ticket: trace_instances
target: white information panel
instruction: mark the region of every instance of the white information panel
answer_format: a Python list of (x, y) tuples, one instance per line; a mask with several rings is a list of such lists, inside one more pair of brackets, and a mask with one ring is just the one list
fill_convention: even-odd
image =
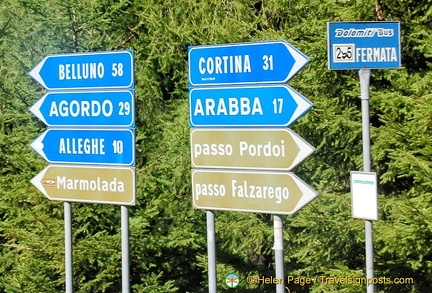
[(377, 187), (377, 177), (376, 173), (372, 172), (361, 172), (351, 171), (351, 195), (352, 217), (355, 218), (370, 220), (378, 220), (378, 210)]

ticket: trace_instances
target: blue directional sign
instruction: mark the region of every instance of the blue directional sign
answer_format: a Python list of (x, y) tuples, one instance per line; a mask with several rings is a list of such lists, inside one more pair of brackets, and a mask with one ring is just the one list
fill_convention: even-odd
[(378, 22), (329, 22), (327, 26), (328, 40), (328, 67), (330, 70), (347, 69), (357, 69), (368, 68), (372, 69), (397, 68), (401, 67), (400, 25), (400, 22), (386, 22), (380, 21)]
[(190, 103), (190, 127), (286, 127), (292, 124), (312, 107), (312, 103), (289, 86), (283, 85), (264, 85), (260, 86), (240, 87), (224, 87), (192, 88), (189, 93)]
[(135, 166), (135, 142), (133, 129), (48, 129), (35, 140), (31, 143), (31, 147), (49, 163), (84, 164), (109, 165)]
[(55, 91), (47, 93), (30, 108), (30, 111), (48, 126), (63, 127), (96, 127), (134, 127), (134, 94), (133, 90), (111, 90), (109, 91), (86, 91), (64, 92)]
[(189, 86), (216, 85), (247, 84), (262, 83), (285, 83), (309, 62), (309, 58), (299, 51), (289, 43), (283, 40), (277, 41), (260, 42), (244, 43), (234, 43), (222, 45), (195, 46), (188, 48), (189, 66)]
[(110, 89), (127, 88), (133, 88), (134, 84), (133, 77), (133, 51), (111, 51), (107, 52), (100, 52), (82, 53), (64, 54), (48, 55), (29, 72), (34, 79), (47, 89), (53, 90), (66, 89), (89, 89), (106, 88)]

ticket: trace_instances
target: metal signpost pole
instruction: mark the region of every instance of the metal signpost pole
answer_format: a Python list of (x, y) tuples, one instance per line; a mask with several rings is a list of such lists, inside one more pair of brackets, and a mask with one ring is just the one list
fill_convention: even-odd
[(283, 248), (284, 250), (283, 243), (283, 221), (282, 216), (274, 215), (274, 240), (275, 262), (275, 277), (277, 281), (276, 284), (276, 293), (284, 293), (284, 282), (279, 280), (284, 280), (284, 253)]
[[(370, 138), (370, 128), (369, 97), (370, 73), (371, 75), (370, 69), (360, 69), (359, 72), (361, 94), (362, 120), (362, 128), (363, 150), (363, 160), (364, 172), (370, 172), (371, 170)], [(366, 257), (366, 274), (367, 280), (372, 280), (374, 277), (373, 247), (373, 231), (372, 222), (366, 219), (365, 224), (365, 235)], [(367, 292), (370, 293), (374, 292), (374, 286), (373, 282), (367, 282)]]
[(68, 202), (64, 202), (64, 217), (65, 239), (65, 293), (73, 293), (73, 268), (72, 247), (72, 232), (71, 217), (72, 219), (71, 210), (71, 204)]
[(121, 226), (122, 260), (122, 293), (130, 293), (130, 281), (129, 277), (130, 275), (129, 268), (130, 270), (129, 261), (129, 223), (128, 208), (125, 206), (121, 206)]
[(217, 293), (216, 278), (216, 251), (215, 246), (216, 248), (215, 239), (215, 218), (214, 211), (206, 210), (207, 232), (207, 239), (208, 261), (208, 267), (209, 289), (208, 293)]

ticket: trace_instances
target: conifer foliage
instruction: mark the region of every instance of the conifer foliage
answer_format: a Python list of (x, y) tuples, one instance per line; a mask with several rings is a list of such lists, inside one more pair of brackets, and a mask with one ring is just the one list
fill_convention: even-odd
[[(132, 49), (135, 54), (137, 186), (137, 206), (130, 208), (131, 280), (132, 292), (207, 292), (207, 264), (205, 212), (193, 209), (191, 197), (187, 77), (187, 47), (197, 45), (284, 39), (309, 56), (311, 61), (289, 84), (314, 103), (314, 107), (291, 127), (317, 148), (316, 152), (293, 171), (318, 191), (320, 196), (295, 215), (284, 217), (285, 272), (287, 276), (308, 278), (331, 277), (364, 277), (364, 222), (350, 217), (349, 171), (362, 170), (361, 124), (358, 71), (327, 71), (326, 22), (331, 21), (401, 21), (403, 69), (372, 70), (371, 97), (372, 169), (379, 175), (379, 221), (374, 222), (375, 274), (377, 278), (412, 278), (414, 284), (376, 284), (376, 292), (427, 292), (432, 286), (432, 181), (432, 94), (432, 73), (431, 0), (375, 1), (324, 0), (268, 1), (246, 0), (185, 0), (179, 1), (145, 0), (78, 0), (72, 1), (2, 0), (0, 4), (0, 292), (64, 292), (64, 248), (63, 203), (48, 200), (30, 184), (30, 179), (46, 166), (46, 162), (31, 150), (29, 145), (46, 127), (27, 110), (45, 91), (28, 76), (28, 72), (47, 54)], [(120, 211), (119, 206), (73, 203), (74, 288), (76, 292), (121, 292)], [(246, 276), (274, 276), (272, 215), (234, 212), (216, 212), (218, 288), (219, 292), (232, 292), (224, 283), (225, 276), (233, 272), (240, 277), (239, 292), (274, 292), (274, 286), (267, 284), (247, 284)], [(292, 283), (286, 284), (292, 292), (365, 292), (365, 285), (318, 282), (308, 284)]]

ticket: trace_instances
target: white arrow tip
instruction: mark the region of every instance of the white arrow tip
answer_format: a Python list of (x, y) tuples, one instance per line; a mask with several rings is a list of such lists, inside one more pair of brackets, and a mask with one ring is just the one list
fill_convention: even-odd
[(315, 151), (315, 148), (305, 140), (296, 133), (290, 129), (288, 127), (288, 130), (287, 130), (298, 147), (299, 151), (297, 155), (293, 161), (291, 166), (290, 169), (294, 168), (296, 166), (301, 162), (304, 160)]
[(46, 168), (43, 170), (29, 181), (40, 191), (46, 196), (48, 197), (48, 195), (44, 188), (42, 182), (44, 174), (45, 175), (47, 168)]
[(294, 100), (296, 102), (297, 106), (291, 118), (288, 123), (288, 125), (290, 125), (309, 110), (313, 105), (313, 103), (311, 102), (292, 88), (288, 86), (286, 86), (287, 89), (290, 94)]
[(41, 108), (44, 101), (47, 95), (45, 95), (41, 98), (34, 104), (29, 108), (29, 111), (32, 113), (39, 119), (44, 123), (47, 125), (49, 125), (48, 124), (45, 118), (41, 112), (40, 109)]
[(48, 130), (47, 130), (43, 133), (30, 144), (31, 148), (35, 151), (47, 161), (48, 161), (48, 158), (46, 156), (44, 150), (43, 152), (44, 145), (43, 140)]
[(29, 73), (29, 75), (33, 78), (40, 84), (45, 88), (47, 88), (46, 84), (45, 83), (40, 75), (40, 72), (46, 60), (46, 56), (42, 61), (37, 64)]
[(38, 151), (42, 151), (44, 147), (44, 144), (40, 141), (34, 141), (31, 145), (34, 149)]
[(299, 187), (303, 194), (301, 198), (294, 209), (293, 212), (294, 213), (301, 209), (302, 208), (318, 196), (318, 192), (311, 187), (298, 177), (292, 173), (293, 177), (293, 178), (296, 182), (298, 187)]
[(293, 47), (288, 45), (287, 44), (287, 48), (288, 50), (291, 54), (294, 59), (294, 63), (288, 75), (288, 81), (309, 62), (309, 58), (303, 54)]

